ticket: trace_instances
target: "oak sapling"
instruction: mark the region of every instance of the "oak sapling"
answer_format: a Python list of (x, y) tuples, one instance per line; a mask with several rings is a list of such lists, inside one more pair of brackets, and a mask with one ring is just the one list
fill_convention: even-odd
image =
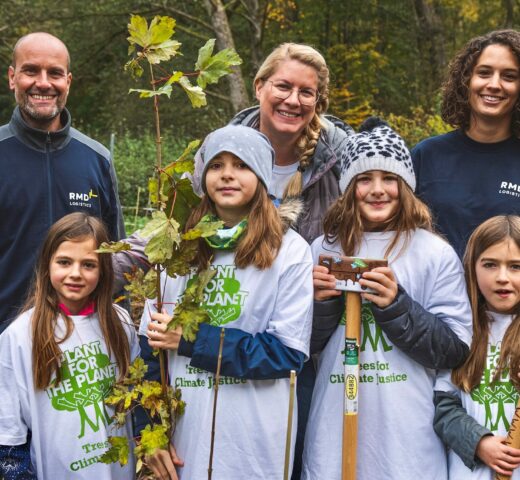
[[(209, 40), (199, 51), (194, 71), (186, 73), (175, 69), (169, 64), (180, 52), (181, 44), (173, 38), (176, 22), (172, 17), (155, 16), (150, 23), (138, 15), (132, 15), (128, 27), (129, 54), (131, 58), (124, 67), (137, 80), (148, 72), (151, 89), (131, 89), (129, 93), (138, 93), (141, 98), (151, 98), (153, 102), (156, 144), (155, 176), (148, 181), (150, 198), (155, 207), (151, 221), (140, 231), (140, 235), (149, 239), (144, 251), (153, 267), (145, 273), (138, 268), (126, 276), (129, 284), (125, 287), (132, 301), (156, 298), (157, 311), (162, 311), (161, 272), (166, 271), (169, 276), (182, 276), (189, 272), (191, 262), (197, 253), (198, 238), (214, 235), (223, 222), (200, 223), (184, 233), (185, 224), (190, 212), (200, 201), (193, 191), (188, 175), (194, 172), (193, 153), (199, 145), (198, 141), (191, 142), (179, 158), (163, 167), (159, 104), (161, 95), (170, 98), (176, 87), (184, 91), (194, 108), (207, 106), (205, 88), (231, 72), (231, 67), (240, 64), (241, 60), (235, 51), (227, 48), (213, 55), (215, 39)], [(183, 413), (185, 405), (181, 398), (181, 390), (168, 385), (167, 363), (164, 351), (158, 351), (162, 383), (143, 380), (147, 367), (140, 358), (135, 361), (125, 379), (115, 385), (106, 403), (115, 407), (115, 421), (120, 423), (139, 405), (147, 412), (150, 422), (135, 441), (134, 453), (137, 459), (137, 470), (141, 478), (145, 477), (144, 458), (159, 449), (167, 449), (174, 431), (176, 418)], [(194, 340), (200, 323), (209, 320), (208, 313), (201, 307), (204, 289), (215, 273), (209, 268), (200, 273), (184, 294), (183, 300), (176, 305), (169, 328), (181, 326), (185, 340)], [(130, 447), (126, 438), (109, 437), (111, 448), (102, 456), (101, 461), (126, 463), (130, 454)], [(112, 253), (131, 248), (127, 243), (102, 244), (101, 252)]]

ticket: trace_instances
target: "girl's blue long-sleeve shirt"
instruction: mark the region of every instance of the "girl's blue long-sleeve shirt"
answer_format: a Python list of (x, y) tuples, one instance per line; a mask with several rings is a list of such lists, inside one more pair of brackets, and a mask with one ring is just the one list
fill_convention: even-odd
[[(268, 333), (264, 332), (253, 335), (238, 329), (226, 328), (222, 353), (221, 374), (238, 378), (251, 379), (271, 379), (289, 377), (291, 369), (299, 373), (303, 367), (305, 356), (302, 352), (284, 345), (279, 339)], [(195, 342), (188, 342), (182, 339), (178, 351), (179, 355), (191, 357), (191, 366), (214, 372), (216, 371), (219, 349), (221, 328), (202, 323)]]

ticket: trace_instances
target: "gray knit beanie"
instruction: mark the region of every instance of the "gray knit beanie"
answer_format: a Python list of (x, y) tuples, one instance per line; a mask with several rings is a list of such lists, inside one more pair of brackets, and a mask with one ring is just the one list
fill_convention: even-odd
[(401, 177), (414, 192), (416, 185), (416, 180), (410, 153), (403, 139), (396, 133), (383, 121), (376, 117), (369, 117), (360, 128), (360, 133), (348, 137), (346, 148), (342, 153), (340, 165), (341, 175), (339, 184), (342, 192), (346, 190), (354, 178), (361, 173), (373, 170), (379, 170), (393, 173)]
[(208, 135), (201, 148), (201, 156), (203, 164), (202, 179), (201, 185), (204, 192), (206, 192), (205, 181), (205, 177), (210, 161), (218, 155), (224, 152), (229, 152), (242, 160), (257, 176), (267, 189), (269, 189), (274, 161), (274, 151), (269, 141), (265, 135), (258, 131), (249, 127), (238, 125), (228, 125), (224, 127), (216, 130)]

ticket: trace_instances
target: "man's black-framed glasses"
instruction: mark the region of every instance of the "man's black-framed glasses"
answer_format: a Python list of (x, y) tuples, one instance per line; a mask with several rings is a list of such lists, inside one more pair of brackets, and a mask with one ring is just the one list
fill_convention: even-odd
[(295, 89), (297, 89), (297, 93), (300, 104), (306, 106), (314, 106), (318, 102), (319, 98), (319, 92), (311, 88), (303, 88), (299, 89), (290, 84), (286, 82), (281, 81), (277, 81), (267, 80), (271, 85), (271, 91), (273, 96), (281, 100), (285, 100), (290, 96)]

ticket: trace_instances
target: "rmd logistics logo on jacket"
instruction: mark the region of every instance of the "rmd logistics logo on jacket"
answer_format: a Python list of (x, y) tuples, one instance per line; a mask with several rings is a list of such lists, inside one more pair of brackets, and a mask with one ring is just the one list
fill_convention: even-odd
[(97, 193), (96, 195), (91, 188), (88, 193), (84, 193), (70, 192), (69, 193), (70, 206), (77, 206), (81, 207), (92, 208), (92, 199), (98, 197)]
[(499, 194), (504, 194), (513, 196), (518, 197), (520, 197), (520, 184), (507, 181), (502, 181), (500, 184)]

